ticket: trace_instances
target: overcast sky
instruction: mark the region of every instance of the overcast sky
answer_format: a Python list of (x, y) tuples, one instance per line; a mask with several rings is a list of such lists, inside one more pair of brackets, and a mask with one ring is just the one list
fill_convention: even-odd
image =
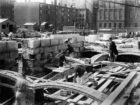
[[(30, 0), (33, 2), (43, 2), (43, 0)], [(50, 3), (54, 0), (46, 0), (46, 3)], [(26, 0), (15, 0), (18, 2), (24, 2)]]

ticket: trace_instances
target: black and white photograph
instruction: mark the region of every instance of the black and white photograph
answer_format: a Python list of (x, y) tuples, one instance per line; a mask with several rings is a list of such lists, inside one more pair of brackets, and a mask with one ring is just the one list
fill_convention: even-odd
[(0, 105), (140, 105), (140, 0), (0, 0)]

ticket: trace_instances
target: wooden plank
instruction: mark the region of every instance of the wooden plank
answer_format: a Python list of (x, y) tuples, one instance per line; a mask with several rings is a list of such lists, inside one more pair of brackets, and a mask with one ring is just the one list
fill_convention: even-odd
[[(82, 104), (80, 103), (87, 104), (87, 105), (92, 103), (90, 102), (93, 102), (93, 99), (89, 98), (88, 99), (84, 101), (80, 101), (77, 103)], [(107, 79), (103, 78), (98, 81), (98, 85), (99, 85)], [(91, 86), (91, 88), (92, 88), (92, 87)]]
[(103, 78), (98, 81), (98, 85), (99, 85), (107, 79)]
[(117, 89), (104, 100), (101, 104), (102, 105), (111, 105), (119, 95), (125, 88), (130, 82), (134, 77), (136, 74), (136, 72), (131, 72), (128, 76), (120, 85)]
[(140, 73), (138, 72), (137, 71), (136, 77), (132, 80), (131, 84), (127, 86), (127, 87), (124, 91), (120, 96), (120, 97), (117, 98), (113, 104), (118, 105), (124, 105), (128, 99), (131, 93), (135, 86), (136, 87), (137, 87), (139, 83), (140, 77)]
[[(97, 90), (101, 92), (113, 81), (113, 79), (109, 79)], [(96, 101), (91, 104), (94, 105), (95, 105), (99, 102)]]
[(95, 72), (94, 74), (89, 77), (89, 78), (93, 79), (94, 78), (99, 74), (99, 72)]
[(1, 83), (0, 81), (0, 86), (4, 86), (12, 89), (15, 89), (15, 86), (4, 83)]
[(50, 98), (62, 100), (67, 100), (70, 96), (71, 98), (71, 95), (65, 96), (61, 96), (60, 93), (63, 89), (61, 89), (52, 94), (51, 95), (45, 94), (45, 96)]
[(128, 68), (124, 67), (123, 68), (117, 71), (117, 72), (121, 72), (126, 70)]
[(85, 65), (85, 62), (79, 59), (74, 58), (70, 57), (66, 57), (67, 60), (75, 62), (81, 64)]
[(13, 98), (14, 100), (14, 97), (12, 97), (10, 98), (4, 102), (0, 104), (1, 105), (5, 105), (9, 103)]
[[(78, 95), (77, 97), (73, 99), (70, 99), (67, 101), (71, 102), (69, 101), (73, 102), (76, 102), (85, 96), (83, 95)], [(91, 75), (91, 73), (87, 74), (91, 76), (88, 78), (89, 81), (89, 78), (94, 78), (97, 74), (98, 76), (99, 72), (97, 72)], [(86, 80), (85, 84), (86, 83), (85, 85), (88, 86), (93, 82), (88, 83), (90, 82), (87, 83), (86, 84), (87, 80)]]
[(109, 79), (97, 90), (101, 92), (113, 81), (113, 79)]
[(116, 72), (122, 69), (124, 67), (121, 66), (119, 66), (114, 69), (112, 70), (115, 72)]
[(103, 101), (105, 99), (106, 95), (94, 89), (92, 89), (88, 87), (81, 85), (73, 83), (65, 82), (50, 81), (47, 82), (34, 84), (30, 84), (29, 88), (35, 89), (46, 88), (53, 88), (64, 89), (76, 92), (82, 94), (86, 96), (94, 99), (99, 101)]
[[(68, 99), (69, 102), (76, 102), (82, 98), (83, 97), (85, 96), (83, 95), (78, 95), (76, 98), (72, 99)], [(97, 72), (91, 75), (90, 76), (89, 78), (94, 78), (97, 74), (98, 76), (99, 72)], [(88, 82), (84, 85), (89, 86), (91, 83), (92, 85), (92, 82)]]
[[(79, 95), (73, 99), (69, 99), (66, 101), (71, 102), (76, 102), (80, 100), (80, 99), (84, 97), (85, 96), (81, 94)], [(88, 83), (84, 86), (88, 86), (93, 83), (90, 82), (90, 84)]]
[(78, 104), (83, 105), (90, 105), (92, 103), (93, 99), (89, 98), (84, 101), (78, 101)]
[[(56, 98), (57, 97), (62, 100), (65, 100), (69, 98), (70, 97), (72, 96), (66, 97), (64, 97), (59, 95), (62, 89), (56, 92), (52, 95), (50, 97)], [(93, 84), (90, 82), (91, 83), (88, 82), (86, 86)], [(85, 77), (87, 77), (92, 74), (90, 73), (85, 75), (87, 76)], [(60, 79), (59, 81), (61, 81)], [(87, 81), (86, 79), (85, 81)]]
[[(71, 96), (67, 97), (64, 97), (59, 95), (62, 89), (60, 90), (49, 96), (49, 97), (54, 98), (58, 98), (62, 100), (65, 100), (69, 98)], [(89, 73), (85, 75), (86, 78), (90, 76), (92, 74), (90, 73)], [(59, 81), (63, 81), (65, 79), (60, 79), (62, 80), (56, 80)], [(84, 80), (87, 82), (89, 80)], [(74, 76), (74, 74), (70, 75), (73, 76)], [(92, 83), (87, 84), (90, 85)]]
[(98, 105), (100, 104), (96, 101), (92, 103), (90, 104), (92, 105)]

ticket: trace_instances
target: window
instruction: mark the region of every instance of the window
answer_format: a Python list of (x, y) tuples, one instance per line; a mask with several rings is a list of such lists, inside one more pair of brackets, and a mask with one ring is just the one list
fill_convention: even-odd
[(6, 29), (6, 25), (2, 25), (2, 29)]
[(111, 27), (111, 23), (109, 23), (109, 27)]
[(104, 24), (104, 28), (106, 28), (107, 24), (105, 22)]
[(123, 27), (122, 26), (122, 23), (119, 23), (119, 28)]
[(138, 27), (138, 25), (139, 24), (135, 23), (135, 27)]
[(116, 23), (114, 23), (114, 27), (116, 27)]
[(102, 23), (99, 23), (99, 27), (102, 27)]

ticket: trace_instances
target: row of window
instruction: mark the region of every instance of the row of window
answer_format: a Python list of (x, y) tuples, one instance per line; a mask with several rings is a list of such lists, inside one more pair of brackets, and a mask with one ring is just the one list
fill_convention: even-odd
[(110, 9), (101, 9), (100, 11), (99, 9), (98, 16), (98, 20), (115, 20), (113, 19), (118, 20), (124, 20), (125, 15), (124, 14), (124, 10), (122, 9), (118, 9), (114, 10)]
[(103, 1), (99, 1), (99, 6), (103, 8), (124, 8), (126, 6), (119, 4), (120, 3), (124, 2), (124, 0), (121, 0), (115, 2), (120, 2), (118, 4), (116, 3), (114, 3), (114, 0), (111, 1), (113, 2), (110, 2), (111, 0), (107, 1), (109, 0), (105, 0)]
[(117, 27), (122, 28), (124, 27), (124, 23), (100, 23), (99, 22), (98, 27), (103, 28), (113, 28)]

